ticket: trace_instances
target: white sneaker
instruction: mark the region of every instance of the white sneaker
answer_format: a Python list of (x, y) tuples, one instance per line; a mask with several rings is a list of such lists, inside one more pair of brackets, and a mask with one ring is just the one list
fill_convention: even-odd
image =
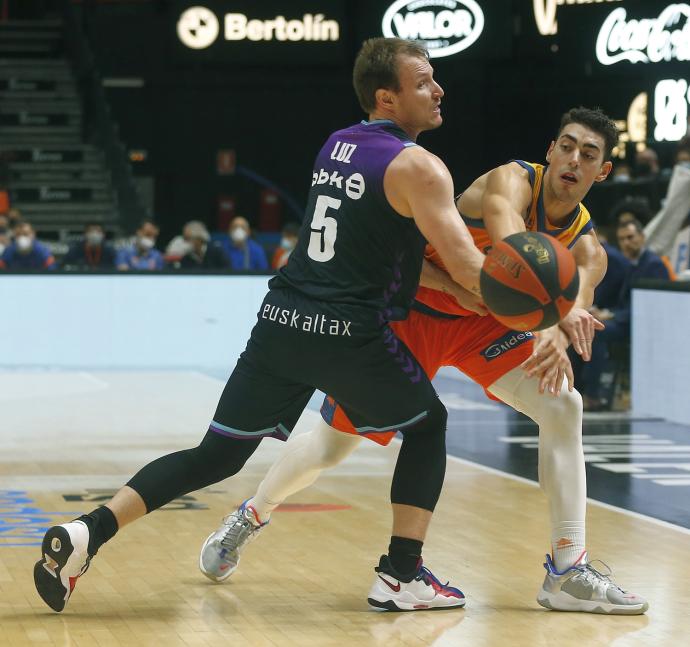
[(91, 557), (88, 553), (89, 529), (83, 521), (74, 521), (65, 524), (54, 526), (48, 529), (43, 539), (42, 546), (42, 559), (37, 562), (34, 567), (34, 580), (37, 591), (43, 600), (54, 610), (58, 612), (62, 611), (75, 587), (77, 579), (86, 572), (90, 564)]
[(261, 522), (253, 506), (247, 506), (248, 499), (240, 505), (238, 509), (223, 519), (223, 522), (219, 529), (209, 535), (202, 547), (199, 559), (199, 567), (202, 573), (215, 582), (222, 582), (228, 579), (237, 568), (240, 560), (240, 554), (244, 547), (257, 536), (261, 529), (270, 522)]
[(466, 601), (464, 595), (459, 589), (442, 584), (423, 564), (420, 558), (417, 573), (410, 582), (403, 582), (391, 565), (387, 554), (380, 557), (379, 566), (374, 569), (377, 574), (376, 580), (369, 593), (368, 602), (371, 607), (377, 610), (410, 611), (447, 608), (464, 607)]
[(604, 574), (595, 569), (587, 560), (587, 552), (583, 555), (577, 563), (560, 573), (556, 570), (550, 555), (546, 555), (544, 566), (547, 572), (543, 585), (537, 597), (538, 603), (545, 608), (564, 611), (575, 611), (608, 614), (636, 615), (645, 613), (650, 605), (641, 596), (624, 591), (610, 579), (611, 572), (607, 565), (601, 562), (610, 572)]

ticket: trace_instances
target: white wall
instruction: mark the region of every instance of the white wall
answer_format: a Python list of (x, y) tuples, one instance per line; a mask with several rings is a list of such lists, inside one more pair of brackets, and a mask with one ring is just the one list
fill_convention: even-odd
[(634, 289), (632, 295), (632, 342), (631, 371), (633, 412), (639, 414), (651, 414), (676, 422), (690, 424), (690, 344), (688, 334), (690, 330), (690, 292)]
[(258, 310), (267, 289), (268, 276), (216, 276), (120, 275), (0, 275), (0, 367), (35, 366), (65, 368), (87, 367), (146, 368), (225, 368), (229, 373), (246, 344)]

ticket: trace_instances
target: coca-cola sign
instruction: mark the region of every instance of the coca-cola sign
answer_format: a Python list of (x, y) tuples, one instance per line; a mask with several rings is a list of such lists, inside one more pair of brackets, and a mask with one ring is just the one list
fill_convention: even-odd
[(655, 63), (677, 61), (690, 61), (690, 5), (685, 3), (669, 4), (656, 18), (628, 19), (628, 11), (623, 7), (613, 10), (605, 20), (598, 34), (596, 45), (596, 58), (603, 65), (613, 65), (621, 62), (640, 63)]

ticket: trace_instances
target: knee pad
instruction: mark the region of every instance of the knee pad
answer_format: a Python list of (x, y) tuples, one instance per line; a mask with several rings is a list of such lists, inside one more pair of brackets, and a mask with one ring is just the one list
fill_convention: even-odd
[[(447, 411), (439, 399), (435, 398), (426, 418), (417, 425), (405, 431), (402, 445), (398, 457), (391, 487), (391, 502), (413, 506), (433, 511), (440, 495), (445, 473), (446, 461), (445, 434), (447, 419)], [(423, 479), (418, 478), (418, 474), (425, 474)]]
[(582, 432), (582, 397), (576, 389), (571, 392), (566, 389), (557, 397), (546, 397), (542, 395), (538, 404), (533, 407), (533, 413), (528, 413), (539, 425), (542, 430), (548, 433), (554, 433), (563, 436), (567, 435), (574, 437), (581, 438)]
[(193, 466), (193, 472), (199, 474), (206, 474), (207, 479), (214, 483), (234, 475), (241, 469), (260, 441), (252, 440), (239, 440), (223, 436), (215, 432), (208, 431), (199, 446), (193, 449), (187, 450), (189, 452), (188, 459)]

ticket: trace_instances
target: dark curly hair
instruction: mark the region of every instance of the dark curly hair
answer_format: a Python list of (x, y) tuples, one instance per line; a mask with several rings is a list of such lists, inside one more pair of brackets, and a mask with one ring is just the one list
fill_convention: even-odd
[(614, 122), (599, 107), (591, 109), (580, 106), (572, 109), (563, 114), (556, 139), (559, 137), (564, 127), (572, 123), (579, 124), (585, 126), (603, 137), (605, 142), (604, 161), (609, 160), (613, 149), (617, 143), (619, 135), (618, 130)]
[[(610, 211), (609, 222), (619, 224), (622, 222), (638, 221), (644, 224), (648, 223), (654, 215), (648, 199), (642, 196), (627, 196), (614, 204)], [(633, 214), (626, 216), (623, 214)]]

